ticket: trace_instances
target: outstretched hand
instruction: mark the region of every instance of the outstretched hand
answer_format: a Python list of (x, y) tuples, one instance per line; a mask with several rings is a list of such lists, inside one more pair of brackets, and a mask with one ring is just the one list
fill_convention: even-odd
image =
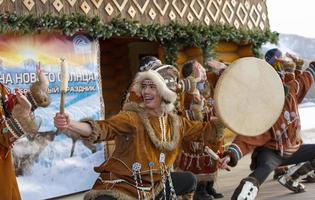
[(65, 114), (57, 113), (56, 114), (54, 118), (54, 123), (55, 127), (59, 129), (61, 132), (65, 131), (68, 127), (70, 123), (70, 119), (68, 114), (64, 113)]
[(230, 158), (228, 155), (222, 158), (220, 158), (218, 165), (219, 168), (222, 169), (227, 169), (225, 170), (230, 171), (230, 169), (228, 165), (229, 161), (230, 163)]
[(36, 71), (40, 85), (40, 87), (43, 91), (47, 91), (49, 83), (47, 78), (44, 73), (44, 71), (41, 66), (41, 62), (38, 62), (36, 65)]
[(225, 69), (226, 67), (227, 66), (223, 63), (216, 60), (212, 60), (207, 62), (208, 66), (209, 66), (216, 69)]
[(276, 62), (277, 60), (280, 64), (281, 63), (282, 66), (281, 66), (284, 71), (287, 72), (294, 72), (295, 68), (296, 68), (296, 64), (292, 59), (292, 58), (287, 57), (283, 57), (281, 58), (276, 58)]
[(301, 58), (299, 58), (295, 55), (287, 52), (286, 55), (286, 56), (290, 58), (295, 62), (296, 62)]
[(20, 104), (22, 109), (26, 112), (22, 112), (28, 114), (32, 111), (31, 110), (32, 106), (28, 99), (27, 98), (22, 92), (20, 89), (16, 88), (15, 91), (18, 104)]
[(39, 74), (42, 72), (41, 65), (41, 64), (39, 61), (36, 65), (36, 73)]

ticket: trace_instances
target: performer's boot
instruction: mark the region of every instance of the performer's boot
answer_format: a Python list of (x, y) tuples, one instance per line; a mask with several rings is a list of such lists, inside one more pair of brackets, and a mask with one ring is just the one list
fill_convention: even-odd
[(194, 200), (213, 200), (213, 197), (207, 193), (206, 188), (206, 182), (202, 181), (200, 182), (198, 182), (196, 191), (195, 192), (194, 196)]
[(315, 175), (313, 170), (313, 173), (309, 174), (307, 177), (303, 178), (303, 182), (308, 183), (315, 183)]
[(273, 179), (276, 180), (281, 176), (287, 173), (288, 169), (288, 166), (280, 166), (278, 167), (274, 170), (274, 172)]
[(217, 193), (217, 192), (213, 186), (214, 185), (214, 181), (208, 181), (207, 184), (206, 189), (209, 195), (213, 196), (215, 199), (222, 198), (225, 196), (221, 193)]
[(193, 200), (194, 194), (195, 193), (189, 193), (181, 196), (181, 200)]
[(300, 193), (305, 191), (305, 187), (304, 185), (300, 183), (302, 178), (306, 176), (310, 173), (311, 173), (313, 169), (312, 162), (314, 162), (313, 166), (314, 165), (315, 167), (315, 161), (309, 162), (311, 161), (307, 161), (307, 162), (294, 166), (289, 169), (288, 173), (280, 177), (279, 176), (278, 182), (282, 185), (286, 187), (288, 189), (296, 193)]
[(239, 185), (234, 192), (231, 198), (231, 200), (254, 200), (256, 197), (258, 192), (259, 184), (257, 179), (253, 177), (248, 177), (242, 180), (241, 181)]

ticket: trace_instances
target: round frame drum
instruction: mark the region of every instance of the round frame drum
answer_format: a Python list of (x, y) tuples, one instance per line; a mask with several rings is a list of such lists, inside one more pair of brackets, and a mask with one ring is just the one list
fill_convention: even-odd
[(252, 57), (245, 57), (237, 60), (230, 65), (223, 73), (219, 79), (215, 88), (214, 94), (215, 104), (215, 109), (218, 115), (225, 125), (235, 133), (248, 136), (257, 136), (267, 131), (276, 121), (280, 115), (284, 105), (285, 96), (283, 84), (277, 72), (264, 60)]

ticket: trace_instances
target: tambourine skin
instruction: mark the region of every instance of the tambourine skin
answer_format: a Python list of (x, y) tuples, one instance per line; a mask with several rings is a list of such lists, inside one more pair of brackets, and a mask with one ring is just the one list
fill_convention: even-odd
[(214, 91), (215, 107), (217, 114), (222, 121), (229, 129), (238, 134), (249, 136), (256, 136), (262, 134), (272, 127), (280, 115), (284, 105), (285, 96), (283, 84), (277, 72), (264, 60), (253, 57), (240, 58), (234, 62), (223, 72), (218, 81)]

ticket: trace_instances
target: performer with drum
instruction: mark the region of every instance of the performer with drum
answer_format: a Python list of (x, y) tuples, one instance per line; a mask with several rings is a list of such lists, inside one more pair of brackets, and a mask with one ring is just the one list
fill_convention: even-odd
[(171, 69), (168, 65), (157, 71), (151, 70), (138, 73), (133, 83), (133, 91), (142, 98), (141, 102), (132, 102), (125, 104), (123, 111), (107, 120), (93, 121), (89, 120), (78, 122), (71, 120), (67, 114), (63, 114), (57, 113), (54, 119), (55, 126), (64, 132), (70, 134), (75, 134), (85, 139), (93, 142), (97, 142), (115, 139), (115, 143), (119, 146), (110, 158), (100, 166), (95, 168), (96, 172), (101, 173), (94, 185), (92, 190), (85, 196), (85, 199), (111, 199), (177, 199), (176, 195), (185, 195), (185, 199), (191, 199), (192, 195), (196, 188), (196, 179), (190, 172), (171, 172), (172, 167), (178, 154), (181, 150), (181, 144), (183, 140), (191, 140), (204, 139), (205, 142), (212, 143), (215, 139), (217, 134), (222, 134), (223, 130), (222, 124), (217, 120), (214, 119), (206, 123), (195, 121), (191, 121), (179, 116), (173, 112), (174, 106), (177, 96), (175, 92), (170, 89), (175, 85), (167, 77), (169, 73), (158, 73), (165, 69)]
[[(241, 199), (248, 200), (255, 199), (260, 186), (274, 169), (281, 165), (296, 164), (302, 162), (307, 162), (309, 169), (315, 169), (315, 152), (314, 154), (315, 144), (302, 144), (300, 133), (300, 121), (298, 109), (298, 103), (301, 102), (314, 81), (315, 73), (315, 66), (311, 65), (299, 75), (295, 77), (294, 71), (295, 67), (295, 63), (287, 59), (281, 59), (281, 52), (277, 49), (272, 49), (267, 52), (265, 56), (267, 62), (275, 68), (278, 73), (284, 72), (283, 77), (283, 83), (285, 94), (284, 105), (280, 111), (280, 117), (278, 111), (273, 108), (278, 106), (272, 105), (282, 100), (279, 97), (280, 91), (269, 96), (260, 95), (260, 98), (256, 100), (256, 105), (251, 105), (247, 103), (247, 108), (251, 107), (253, 116), (259, 116), (256, 120), (259, 124), (251, 122), (256, 128), (260, 128), (262, 124), (265, 124), (264, 115), (275, 113), (278, 118), (271, 128), (266, 131), (262, 134), (259, 134), (260, 131), (255, 132), (255, 127), (248, 126), (247, 122), (240, 120), (236, 122), (244, 130), (235, 130), (240, 134), (236, 136), (226, 152), (224, 152), (225, 157), (220, 160), (221, 167), (232, 166), (236, 166), (239, 159), (248, 153), (253, 150), (251, 168), (253, 171), (250, 175), (242, 180), (232, 195), (232, 200)], [(291, 176), (281, 182), (285, 186), (296, 193), (304, 191), (304, 186), (299, 183), (298, 179), (301, 175), (305, 175), (309, 170), (299, 169)], [(267, 89), (262, 88), (262, 91), (258, 90), (252, 84), (246, 89), (258, 96), (260, 94), (271, 94), (275, 88), (279, 86), (279, 81), (272, 86), (270, 81), (260, 80), (267, 84)], [(267, 68), (266, 64), (260, 62), (255, 64), (253, 61), (252, 66), (241, 66), (251, 68), (259, 67), (260, 69)], [(267, 73), (263, 73), (264, 76), (257, 73), (246, 74), (251, 75), (258, 79), (265, 76), (272, 77)], [(267, 107), (261, 110), (264, 106), (269, 104), (269, 111)], [(219, 115), (224, 115), (224, 111), (220, 111)], [(266, 111), (266, 113), (256, 113), (256, 112)], [(225, 118), (223, 122), (227, 123)], [(244, 85), (239, 83), (241, 87)]]
[[(302, 166), (299, 164), (300, 165), (286, 166), (288, 165), (280, 166), (274, 170), (274, 174), (273, 179), (278, 180), (281, 175), (282, 177), (285, 173), (286, 175), (286, 176), (294, 171), (298, 168)], [(286, 53), (286, 55), (289, 59), (290, 57), (296, 65), (295, 72), (295, 77), (296, 77), (302, 74), (303, 70), (304, 60), (292, 54), (288, 53)], [(315, 177), (313, 172), (311, 175), (310, 173), (307, 177), (303, 178), (303, 182), (312, 183), (314, 183), (315, 181)], [(276, 52), (276, 54), (281, 55), (282, 53), (281, 51), (277, 49), (272, 49), (274, 50), (269, 51), (269, 55), (266, 56), (268, 57), (272, 55), (272, 52)]]
[[(223, 194), (219, 193), (213, 188), (214, 182), (217, 176), (217, 161), (210, 156), (205, 150), (206, 147), (211, 149), (217, 153), (222, 145), (221, 141), (224, 135), (218, 135), (217, 140), (208, 147), (204, 141), (195, 140), (197, 141), (188, 141), (184, 140), (182, 144), (182, 152), (178, 159), (178, 166), (180, 170), (193, 172), (197, 176), (198, 181), (197, 188), (193, 199), (203, 200), (207, 200), (215, 198), (222, 198)], [(183, 95), (182, 112), (188, 120), (205, 121), (210, 121), (213, 116), (214, 118), (213, 99), (213, 91), (214, 85), (211, 85), (207, 78), (211, 79), (211, 83), (214, 84), (219, 75), (213, 72), (207, 73), (201, 64), (195, 60), (190, 60), (183, 65), (182, 70), (182, 76), (186, 79), (192, 79), (192, 82), (196, 82), (197, 87), (193, 90), (185, 92)], [(214, 61), (210, 61), (209, 64), (212, 65), (225, 64)], [(207, 77), (208, 73), (210, 77)]]

